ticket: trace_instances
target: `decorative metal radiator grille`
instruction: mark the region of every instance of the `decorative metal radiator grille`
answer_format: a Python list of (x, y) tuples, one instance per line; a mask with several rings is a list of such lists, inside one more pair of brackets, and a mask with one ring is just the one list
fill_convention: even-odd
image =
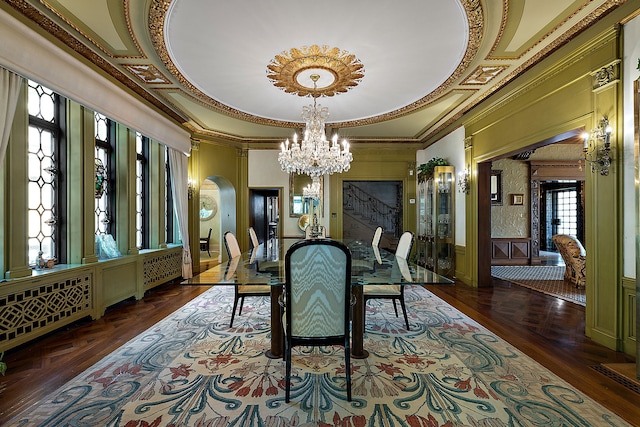
[(152, 253), (145, 255), (144, 264), (144, 288), (145, 290), (156, 285), (166, 282), (182, 275), (182, 249), (180, 248), (176, 250), (168, 253), (165, 251), (161, 252), (156, 256)]
[(4, 347), (12, 341), (17, 340), (24, 342), (85, 316), (91, 315), (92, 287), (92, 275), (86, 273), (79, 276), (44, 284), (15, 293), (0, 296), (0, 339), (1, 347)]

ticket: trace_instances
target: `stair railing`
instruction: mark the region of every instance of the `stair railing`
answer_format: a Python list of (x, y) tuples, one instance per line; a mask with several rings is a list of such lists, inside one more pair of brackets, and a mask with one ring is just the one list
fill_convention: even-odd
[(392, 206), (386, 203), (355, 185), (350, 183), (345, 183), (344, 202), (344, 209), (351, 211), (351, 215), (359, 217), (374, 226), (382, 226), (385, 233), (393, 233), (393, 237), (398, 237), (402, 234), (400, 217), (401, 213), (401, 209), (395, 206)]

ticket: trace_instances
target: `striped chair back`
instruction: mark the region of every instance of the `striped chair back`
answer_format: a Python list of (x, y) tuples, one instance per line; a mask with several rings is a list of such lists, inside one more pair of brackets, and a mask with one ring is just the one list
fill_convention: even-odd
[(348, 335), (349, 326), (351, 256), (348, 248), (342, 243), (326, 239), (311, 239), (298, 242), (289, 249), (285, 258), (286, 277), (285, 296), (287, 303), (287, 334), (294, 337), (324, 337)]

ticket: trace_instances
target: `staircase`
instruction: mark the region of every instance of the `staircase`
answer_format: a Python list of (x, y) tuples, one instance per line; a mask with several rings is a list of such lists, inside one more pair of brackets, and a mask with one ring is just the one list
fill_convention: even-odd
[(343, 237), (347, 239), (357, 239), (365, 241), (369, 241), (372, 237), (376, 228), (380, 225), (383, 229), (383, 234), (381, 238), (380, 246), (387, 249), (395, 250), (399, 237), (402, 232), (401, 227), (401, 209), (397, 207), (391, 206), (356, 185), (349, 183), (344, 186), (343, 210), (344, 214)]

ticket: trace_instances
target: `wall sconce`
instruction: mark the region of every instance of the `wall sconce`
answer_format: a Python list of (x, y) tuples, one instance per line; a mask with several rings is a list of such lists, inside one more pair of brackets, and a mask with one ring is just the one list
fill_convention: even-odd
[(590, 134), (586, 132), (582, 135), (584, 142), (584, 147), (583, 149), (585, 161), (590, 164), (592, 173), (600, 172), (600, 175), (607, 176), (609, 173), (609, 168), (611, 164), (610, 149), (610, 137), (612, 130), (607, 117), (603, 116), (599, 124), (598, 128), (594, 129)]
[(459, 192), (463, 193), (468, 195), (470, 191), (470, 174), (469, 169), (468, 167), (463, 170), (465, 171), (460, 171), (458, 174), (458, 180)]
[(195, 189), (195, 184), (194, 180), (190, 179), (188, 179), (188, 199), (192, 199)]

